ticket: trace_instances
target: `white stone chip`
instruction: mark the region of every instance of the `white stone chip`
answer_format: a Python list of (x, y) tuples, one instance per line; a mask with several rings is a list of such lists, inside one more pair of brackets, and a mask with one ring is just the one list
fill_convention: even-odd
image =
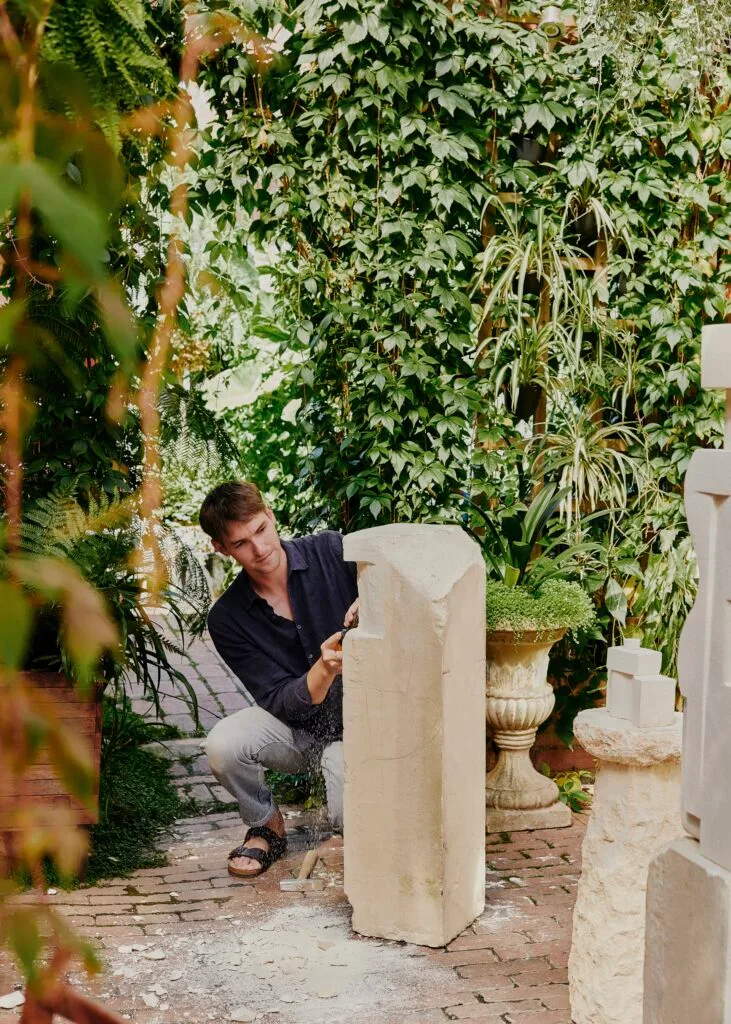
[(1, 996), (0, 997), (0, 1009), (14, 1009), (24, 1004), (25, 1000), (23, 992), (19, 991), (14, 991)]
[(159, 1007), (159, 999), (157, 995), (151, 992), (143, 992), (142, 995), (142, 999), (146, 1006), (153, 1009)]
[(240, 1006), (232, 1011), (229, 1016), (229, 1020), (233, 1022), (248, 1024), (256, 1020), (257, 1014), (249, 1008), (245, 1006)]
[(145, 959), (158, 961), (166, 958), (166, 955), (164, 951), (157, 949), (150, 949), (152, 950), (147, 950), (142, 954)]

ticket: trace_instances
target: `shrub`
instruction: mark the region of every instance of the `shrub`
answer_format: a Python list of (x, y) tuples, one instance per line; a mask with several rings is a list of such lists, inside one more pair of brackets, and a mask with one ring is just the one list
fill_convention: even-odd
[(522, 586), (512, 587), (500, 582), (488, 582), (486, 596), (487, 626), (490, 631), (511, 631), (518, 635), (527, 631), (535, 631), (539, 634), (563, 629), (574, 631), (587, 628), (595, 621), (595, 611), (591, 600), (579, 584), (563, 580), (549, 580), (534, 591)]

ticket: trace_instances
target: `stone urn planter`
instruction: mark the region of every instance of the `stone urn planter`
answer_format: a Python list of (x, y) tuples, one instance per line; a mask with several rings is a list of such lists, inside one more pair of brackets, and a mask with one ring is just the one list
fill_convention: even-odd
[(571, 822), (571, 810), (560, 801), (557, 785), (533, 767), (530, 755), (538, 727), (550, 716), (556, 700), (553, 691), (547, 680), (549, 653), (554, 644), (564, 636), (566, 629), (535, 631), (488, 630), (486, 637), (486, 671), (487, 723), (499, 751), (498, 761), (486, 777), (487, 832), (515, 831), (569, 826)]

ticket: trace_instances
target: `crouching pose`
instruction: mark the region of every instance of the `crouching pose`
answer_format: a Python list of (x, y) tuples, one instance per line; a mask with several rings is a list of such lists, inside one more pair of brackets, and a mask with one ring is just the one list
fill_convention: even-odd
[(248, 828), (243, 843), (229, 854), (228, 871), (246, 878), (262, 873), (287, 850), (283, 818), (264, 779), (264, 768), (295, 774), (321, 765), (326, 785), (328, 809), (333, 828), (341, 831), (343, 794), (341, 630), (353, 623), (357, 606), (356, 564), (343, 561), (342, 535), (329, 531), (282, 542), (278, 536), (274, 515), (253, 484), (232, 481), (216, 487), (204, 500), (200, 513), (200, 526), (212, 539), (214, 550), (232, 557), (243, 570), (211, 609), (207, 624), (216, 649), (257, 703), (224, 719), (212, 729), (205, 744), (211, 772), (238, 801), (242, 818)]

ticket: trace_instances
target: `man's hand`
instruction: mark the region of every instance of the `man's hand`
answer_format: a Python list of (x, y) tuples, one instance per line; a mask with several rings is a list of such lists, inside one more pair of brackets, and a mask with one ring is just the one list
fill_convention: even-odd
[(342, 649), (340, 640), (341, 636), (340, 630), (325, 640), (321, 646), (321, 657), (312, 667), (307, 676), (307, 683), (313, 705), (322, 704), (335, 678), (342, 670)]
[(321, 659), (326, 669), (333, 674), (333, 678), (342, 671), (342, 665), (343, 655), (341, 643), (341, 633), (339, 631), (324, 641), (321, 647)]
[(345, 628), (349, 628), (358, 625), (359, 599), (357, 599), (349, 608), (346, 613), (343, 624)]

